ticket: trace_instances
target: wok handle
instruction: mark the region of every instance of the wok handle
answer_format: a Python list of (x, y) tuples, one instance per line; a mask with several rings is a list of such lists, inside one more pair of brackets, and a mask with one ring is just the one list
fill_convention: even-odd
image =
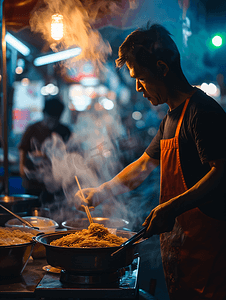
[(125, 242), (124, 243), (120, 245), (120, 248), (111, 254), (112, 259), (114, 256), (114, 258), (126, 249), (137, 241), (144, 236), (144, 235), (146, 231), (146, 227), (144, 227), (133, 236)]

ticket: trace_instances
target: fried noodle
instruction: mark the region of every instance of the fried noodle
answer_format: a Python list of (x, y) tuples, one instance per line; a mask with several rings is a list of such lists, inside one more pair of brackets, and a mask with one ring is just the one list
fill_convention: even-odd
[(12, 230), (8, 228), (6, 228), (0, 227), (0, 246), (6, 246), (18, 244), (22, 244), (27, 243), (32, 241), (33, 234), (32, 234), (29, 232), (25, 232), (18, 229)]
[(64, 236), (63, 237), (52, 241), (50, 244), (51, 245), (63, 247), (76, 247), (80, 248), (97, 247), (113, 247), (121, 245), (121, 244), (127, 240), (127, 238), (118, 237), (117, 235), (113, 234), (112, 235), (104, 225), (96, 223), (91, 223), (88, 228), (89, 229), (84, 229), (68, 235)]

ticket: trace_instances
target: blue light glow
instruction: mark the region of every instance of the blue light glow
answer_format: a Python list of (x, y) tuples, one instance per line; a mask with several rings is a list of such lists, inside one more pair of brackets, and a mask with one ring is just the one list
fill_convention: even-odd
[(81, 48), (77, 47), (78, 48), (75, 48), (59, 52), (51, 54), (45, 55), (46, 56), (37, 57), (34, 61), (34, 65), (36, 66), (40, 66), (53, 63), (56, 62), (68, 59), (79, 55), (81, 52), (82, 51)]
[(28, 56), (30, 53), (30, 49), (20, 41), (12, 35), (10, 33), (6, 33), (5, 37), (5, 41), (9, 44), (19, 52), (25, 56)]

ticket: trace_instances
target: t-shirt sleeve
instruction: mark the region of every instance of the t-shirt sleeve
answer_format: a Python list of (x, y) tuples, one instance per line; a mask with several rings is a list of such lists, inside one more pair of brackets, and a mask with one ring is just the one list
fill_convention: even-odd
[(193, 123), (193, 127), (194, 137), (199, 155), (200, 159), (203, 164), (213, 160), (226, 158), (226, 115), (223, 113), (213, 112), (210, 111), (206, 112), (202, 112), (195, 115)]
[(163, 133), (164, 119), (161, 123), (158, 131), (154, 138), (152, 140), (150, 144), (146, 149), (145, 151), (151, 158), (160, 160), (160, 140), (162, 139)]

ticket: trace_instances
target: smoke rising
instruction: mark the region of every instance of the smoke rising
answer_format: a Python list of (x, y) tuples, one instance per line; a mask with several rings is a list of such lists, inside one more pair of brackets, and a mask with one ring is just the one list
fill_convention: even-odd
[[(59, 51), (74, 47), (79, 47), (83, 50), (80, 55), (64, 63), (68, 67), (70, 67), (70, 62), (78, 60), (91, 60), (96, 67), (101, 67), (110, 53), (111, 55), (111, 48), (108, 42), (104, 42), (99, 32), (91, 27), (92, 20), (98, 12), (93, 10), (91, 18), (85, 8), (79, 0), (45, 0), (45, 6), (40, 8), (34, 12), (30, 20), (31, 31), (41, 33), (43, 37), (54, 51)], [(51, 38), (51, 25), (52, 15), (57, 13), (63, 15), (64, 29), (64, 36), (58, 43)]]
[[(30, 153), (30, 157), (36, 167), (35, 171), (26, 170), (28, 178), (34, 178), (45, 184), (47, 190), (55, 195), (56, 203), (64, 203), (65, 211), (68, 211), (67, 207), (73, 208), (75, 213), (74, 200), (74, 196), (79, 189), (75, 180), (76, 175), (82, 188), (97, 187), (101, 184), (111, 179), (122, 170), (124, 166), (123, 162), (124, 154), (117, 143), (121, 139), (128, 139), (125, 129), (121, 122), (117, 108), (109, 112), (104, 110), (98, 112), (90, 110), (79, 115), (73, 129), (73, 134), (66, 144), (57, 134), (52, 134), (51, 138), (46, 139), (40, 148), (45, 158), (42, 159)], [(115, 218), (121, 218), (129, 221), (131, 229), (135, 227), (139, 229), (145, 218), (150, 211), (156, 204), (156, 199), (158, 199), (158, 175), (153, 175), (151, 184), (148, 179), (140, 188), (126, 194), (113, 198), (106, 199), (103, 204), (98, 206), (93, 213), (93, 215)], [(70, 218), (66, 214), (60, 217), (65, 219), (59, 220), (59, 211), (63, 214), (63, 207), (57, 211), (57, 215), (52, 218), (58, 221), (64, 221)], [(135, 155), (128, 149), (131, 161)]]
[[(94, 28), (102, 25), (104, 19), (106, 24), (110, 23), (111, 19), (117, 16), (119, 19), (125, 17), (125, 12), (136, 7), (137, 0), (124, 1), (120, 0), (83, 0), (44, 0), (44, 4), (40, 7), (36, 7), (30, 19), (30, 25), (32, 32), (41, 33), (43, 38), (54, 52), (74, 47), (79, 47), (83, 50), (80, 55), (64, 62), (65, 67), (70, 68), (71, 63), (79, 60), (92, 61), (93, 65), (98, 69), (101, 69), (108, 56), (112, 51), (109, 43), (103, 40), (99, 32)], [(57, 13), (63, 15), (64, 29), (64, 37), (58, 42), (54, 41), (51, 36), (51, 27), (52, 15), (57, 14)]]
[[(74, 217), (73, 213), (79, 215), (74, 206), (74, 196), (78, 190), (77, 184), (74, 177), (77, 176), (82, 188), (93, 187), (97, 187), (104, 182), (111, 179), (120, 171), (124, 168), (119, 159), (120, 154), (114, 146), (109, 136), (105, 136), (106, 140), (99, 145), (100, 140), (91, 139), (89, 141), (85, 139), (82, 141), (83, 147), (82, 153), (74, 150), (78, 148), (79, 141), (75, 135), (65, 144), (58, 134), (52, 134), (51, 138), (46, 139), (42, 145), (41, 152), (45, 155), (44, 159), (37, 158), (30, 153), (31, 158), (36, 167), (35, 171), (26, 170), (26, 173), (29, 178), (34, 178), (44, 183), (47, 190), (55, 195), (55, 202), (53, 204), (43, 204), (50, 208), (54, 207), (58, 211), (51, 217), (59, 223)], [(124, 219), (130, 221), (130, 229), (134, 229), (139, 230), (144, 220), (152, 209), (157, 205), (159, 186), (159, 175), (157, 170), (150, 179), (146, 180), (138, 189), (116, 197), (117, 198), (110, 197), (95, 209), (92, 216), (100, 216)], [(86, 148), (86, 141), (90, 146)], [(55, 207), (58, 202), (59, 208)], [(71, 209), (73, 210), (68, 214)]]

